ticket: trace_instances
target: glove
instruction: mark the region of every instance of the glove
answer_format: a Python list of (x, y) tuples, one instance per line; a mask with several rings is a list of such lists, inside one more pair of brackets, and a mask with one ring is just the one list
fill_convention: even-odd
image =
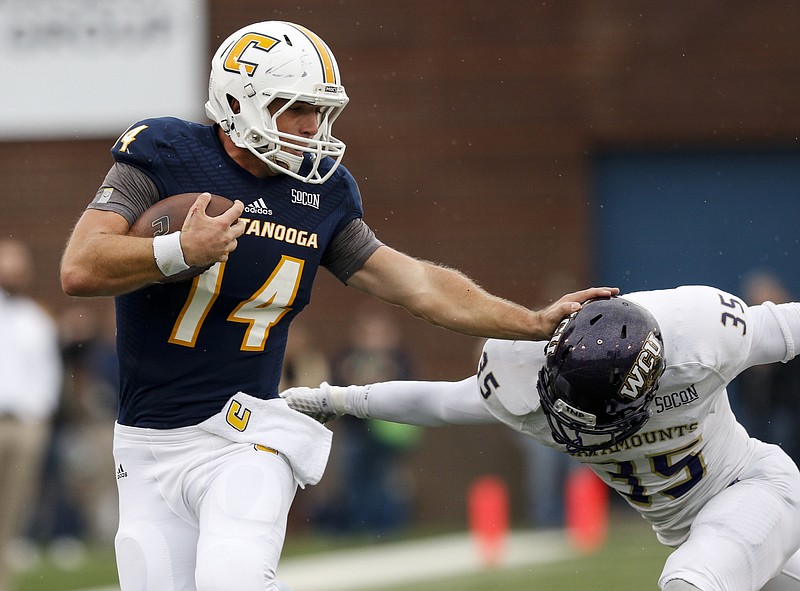
[(327, 382), (323, 382), (319, 388), (297, 387), (290, 388), (280, 393), (281, 397), (285, 399), (289, 407), (310, 417), (323, 424), (344, 414), (347, 392), (347, 387), (330, 386)]

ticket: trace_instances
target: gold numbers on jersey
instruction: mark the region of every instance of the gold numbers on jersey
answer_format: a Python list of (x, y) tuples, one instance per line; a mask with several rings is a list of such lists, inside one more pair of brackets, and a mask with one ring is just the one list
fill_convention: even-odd
[(248, 325), (241, 349), (245, 351), (260, 351), (264, 349), (269, 330), (289, 311), (297, 293), (299, 286), (304, 264), (302, 260), (284, 255), (272, 274), (255, 294), (248, 300), (241, 303), (228, 317), (228, 321), (244, 323)]
[(194, 278), (189, 295), (174, 325), (168, 342), (194, 348), (202, 325), (219, 293), (225, 263), (217, 263), (203, 273)]
[[(304, 260), (284, 255), (270, 276), (253, 296), (239, 304), (226, 320), (248, 325), (240, 347), (241, 351), (263, 351), (271, 328), (290, 310), (298, 291), (304, 267)], [(226, 263), (218, 263), (199, 276), (195, 277), (188, 297), (174, 325), (169, 339), (169, 343), (190, 347), (194, 347), (203, 324), (219, 294)]]
[[(658, 494), (665, 495), (673, 499), (681, 497), (702, 480), (706, 472), (705, 464), (700, 451), (692, 451), (703, 439), (699, 437), (691, 442), (677, 449), (664, 453), (648, 456), (643, 461), (647, 461), (650, 465), (643, 469), (666, 479), (673, 479), (677, 475), (682, 473), (684, 477), (676, 480), (667, 488), (660, 489)], [(603, 463), (613, 467), (606, 470), (612, 480), (624, 483), (626, 490), (615, 487), (619, 492), (635, 504), (643, 506), (650, 506), (652, 502), (651, 495), (642, 482), (636, 461), (632, 460), (614, 461)]]

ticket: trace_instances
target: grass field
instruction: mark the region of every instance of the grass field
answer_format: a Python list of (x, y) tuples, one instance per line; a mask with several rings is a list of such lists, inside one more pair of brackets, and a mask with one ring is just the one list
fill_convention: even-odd
[(632, 519), (626, 517), (613, 522), (608, 540), (602, 549), (590, 555), (580, 555), (557, 562), (531, 567), (491, 570), (476, 574), (444, 580), (368, 589), (361, 591), (657, 591), (657, 579), (670, 550), (658, 544), (650, 528), (636, 517)]
[(612, 528), (608, 543), (598, 552), (590, 555), (579, 556), (554, 563), (532, 567), (487, 571), (480, 574), (414, 585), (385, 587), (363, 591), (599, 591), (657, 591), (657, 580), (669, 550), (658, 544), (649, 528), (641, 523), (624, 522), (615, 524)]
[[(590, 555), (579, 555), (556, 562), (531, 567), (497, 568), (457, 577), (410, 584), (358, 590), (365, 591), (636, 591), (657, 590), (657, 579), (669, 550), (659, 545), (648, 526), (636, 516), (615, 517), (612, 521), (608, 540), (602, 549)], [(116, 584), (116, 572), (110, 547), (90, 551), (88, 559), (81, 568), (70, 571), (60, 569), (49, 560), (42, 560), (36, 568), (21, 574), (18, 583), (11, 591), (71, 591)], [(347, 546), (357, 547), (360, 541), (348, 540), (329, 540), (312, 538), (295, 540), (287, 544), (286, 557), (313, 556), (327, 548)], [(414, 569), (414, 564), (407, 564), (408, 569)]]

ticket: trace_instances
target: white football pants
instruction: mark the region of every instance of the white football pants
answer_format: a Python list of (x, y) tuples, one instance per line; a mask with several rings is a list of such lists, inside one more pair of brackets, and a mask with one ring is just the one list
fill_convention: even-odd
[(275, 573), (284, 541), (287, 517), (297, 486), (290, 466), (283, 456), (252, 444), (234, 442), (196, 427), (161, 430), (135, 428), (116, 425), (114, 447), (120, 505), (120, 521), (115, 543), (121, 591), (276, 591)]
[(796, 553), (800, 543), (800, 473), (792, 460), (777, 446), (761, 443), (750, 464), (737, 481), (710, 500), (700, 509), (692, 524), (688, 539), (667, 558), (660, 582), (660, 588), (664, 588), (667, 581), (677, 579), (687, 581), (703, 591), (800, 591), (799, 569), (800, 559)]

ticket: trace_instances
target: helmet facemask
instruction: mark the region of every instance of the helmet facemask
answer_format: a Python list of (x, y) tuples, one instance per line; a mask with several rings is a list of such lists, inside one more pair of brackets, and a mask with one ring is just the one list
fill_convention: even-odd
[(645, 400), (641, 408), (625, 416), (602, 425), (597, 425), (597, 416), (573, 407), (562, 398), (556, 398), (553, 392), (543, 394), (543, 389), (550, 388), (549, 375), (545, 367), (540, 369), (537, 387), (539, 391), (541, 404), (551, 430), (552, 437), (557, 443), (565, 445), (567, 453), (600, 451), (618, 445), (640, 430), (649, 419), (651, 412), (649, 407), (655, 392), (657, 384), (645, 395)]
[[(276, 89), (267, 89), (261, 93), (240, 103), (240, 112), (231, 116), (231, 129), (229, 135), (237, 146), (247, 149), (266, 164), (273, 172), (285, 174), (306, 182), (317, 184), (325, 182), (335, 170), (343, 158), (346, 145), (331, 134), (332, 124), (344, 108), (340, 101), (335, 102), (297, 93), (291, 96)], [(307, 103), (320, 109), (318, 113), (318, 132), (310, 138), (279, 131), (278, 118), (298, 102)], [(335, 161), (324, 175), (318, 169), (326, 155)], [(310, 169), (300, 175), (300, 168), (306, 159), (305, 155), (309, 156)], [(285, 99), (286, 103), (271, 112), (270, 107), (278, 99)]]

